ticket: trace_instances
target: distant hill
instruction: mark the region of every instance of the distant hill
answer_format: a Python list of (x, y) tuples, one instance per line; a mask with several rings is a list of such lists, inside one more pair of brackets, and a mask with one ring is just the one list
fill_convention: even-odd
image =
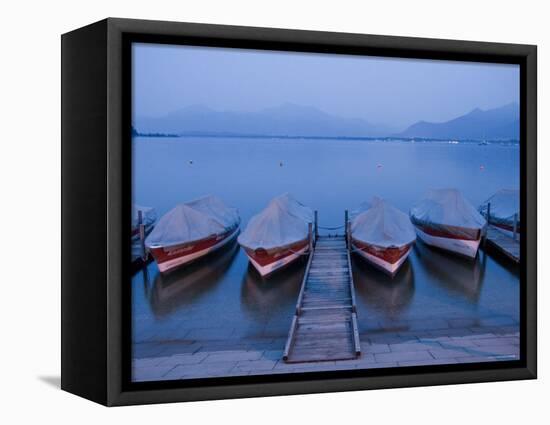
[(411, 138), (415, 137), (422, 138), (447, 139), (472, 139), (476, 140), (487, 139), (512, 139), (519, 140), (519, 107), (517, 103), (512, 103), (501, 107), (484, 111), (478, 108), (473, 110), (467, 114), (446, 122), (438, 123), (421, 121), (412, 125), (403, 132), (395, 136)]
[(139, 117), (133, 125), (140, 134), (155, 133), (169, 133), (193, 135), (207, 134), (212, 135), (218, 134), (284, 136), (295, 136), (310, 137), (314, 136), (337, 137), (369, 137), (386, 136), (396, 131), (386, 127), (372, 124), (362, 119), (356, 119), (344, 118), (328, 114), (316, 108), (288, 103), (254, 112), (217, 111), (201, 105), (190, 106), (160, 117)]

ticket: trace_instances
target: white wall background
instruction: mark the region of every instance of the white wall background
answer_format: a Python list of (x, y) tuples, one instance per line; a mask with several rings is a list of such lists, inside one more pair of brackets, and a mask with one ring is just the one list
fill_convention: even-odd
[[(550, 142), (547, 122), (550, 112), (550, 101), (546, 81), (550, 74), (548, 13), (542, 1), (472, 0), (446, 1), (361, 1), (341, 0), (332, 2), (287, 0), (250, 1), (243, 0), (149, 1), (134, 0), (114, 1), (29, 1), (1, 2), (0, 97), (1, 256), (0, 327), (0, 423), (49, 422), (91, 424), (104, 423), (190, 423), (229, 422), (273, 424), (292, 423), (331, 423), (380, 424), (397, 423), (494, 424), (541, 423), (548, 414), (549, 373), (546, 361), (550, 352), (547, 326), (550, 308), (548, 284), (549, 270), (545, 263), (548, 257), (550, 199), (546, 184), (550, 183)], [(539, 49), (539, 377), (537, 381), (513, 382), (238, 400), (107, 409), (61, 391), (56, 386), (60, 369), (60, 34), (109, 16), (304, 29), (537, 44)]]

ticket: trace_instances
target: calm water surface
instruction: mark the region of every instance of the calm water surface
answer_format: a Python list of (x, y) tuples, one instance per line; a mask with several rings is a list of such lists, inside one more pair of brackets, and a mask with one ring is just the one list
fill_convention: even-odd
[[(135, 138), (134, 143), (134, 201), (139, 204), (155, 207), (160, 216), (177, 204), (208, 194), (218, 195), (229, 204), (238, 208), (244, 225), (275, 196), (288, 191), (304, 204), (318, 210), (320, 225), (335, 226), (343, 224), (344, 212), (375, 195), (385, 198), (405, 212), (431, 188), (457, 187), (475, 206), (503, 187), (519, 187), (519, 149), (517, 145), (491, 145), (408, 142), (210, 138)], [(285, 337), (288, 331), (304, 270), (303, 261), (265, 281), (250, 267), (243, 251), (236, 245), (165, 277), (161, 277), (154, 262), (132, 279), (134, 342), (192, 339), (254, 338), (260, 336)], [(481, 252), (476, 261), (468, 261), (430, 248), (418, 242), (409, 260), (393, 280), (367, 266), (362, 260), (354, 258), (353, 263), (360, 331), (413, 324), (428, 326), (438, 320), (468, 320), (473, 323), (495, 317), (502, 323), (518, 321), (519, 301), (519, 278), (517, 271)]]

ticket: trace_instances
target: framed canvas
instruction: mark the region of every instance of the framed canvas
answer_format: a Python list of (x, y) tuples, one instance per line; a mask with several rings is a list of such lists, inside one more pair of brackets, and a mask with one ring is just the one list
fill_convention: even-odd
[(62, 35), (62, 389), (106, 405), (122, 405), (536, 378), (536, 46), (121, 19), (110, 18)]

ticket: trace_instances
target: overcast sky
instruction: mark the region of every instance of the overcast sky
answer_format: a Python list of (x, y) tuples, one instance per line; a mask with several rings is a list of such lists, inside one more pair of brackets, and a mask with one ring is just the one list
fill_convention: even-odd
[(372, 123), (403, 128), (417, 121), (445, 121), (466, 113), (475, 108), (488, 109), (519, 101), (519, 65), (489, 64), (443, 61), (402, 59), (326, 54), (297, 53), (235, 49), (148, 44), (133, 44), (133, 59), (134, 116), (159, 116), (187, 106), (200, 104), (219, 110), (254, 111), (288, 102), (308, 106), (313, 106), (331, 114), (351, 118), (362, 118)]

